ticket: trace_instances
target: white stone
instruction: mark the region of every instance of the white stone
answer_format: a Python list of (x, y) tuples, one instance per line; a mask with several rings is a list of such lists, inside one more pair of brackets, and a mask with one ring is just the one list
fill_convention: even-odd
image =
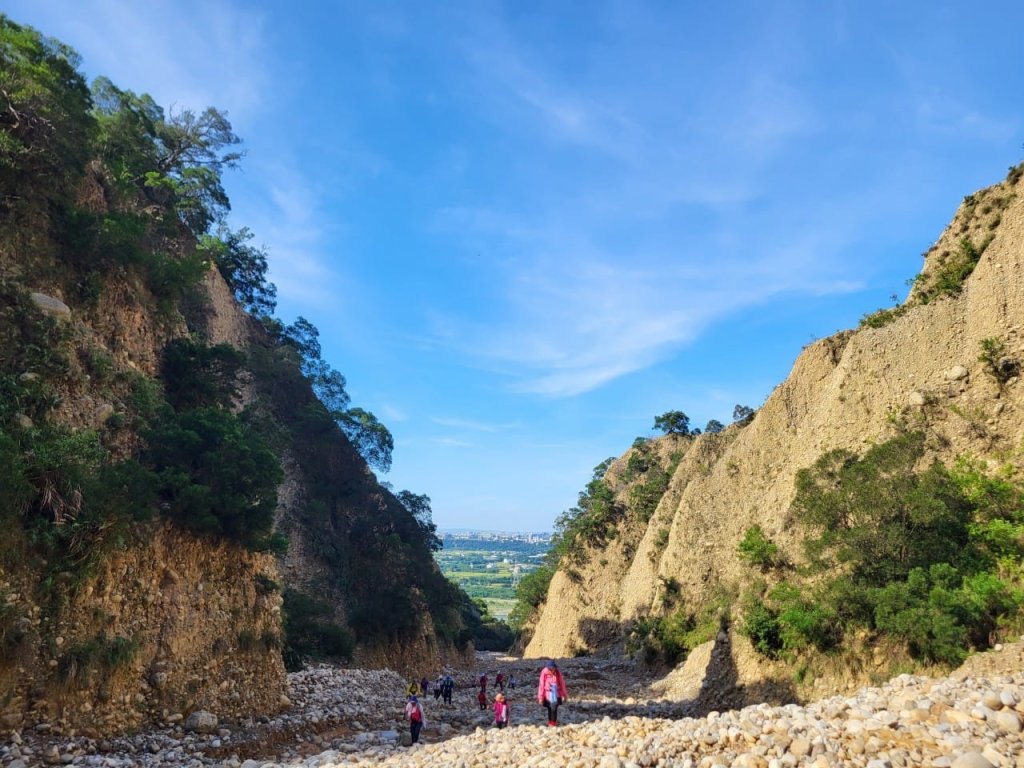
[(969, 372), (963, 365), (956, 365), (944, 373), (945, 378), (950, 381), (957, 381), (967, 377)]
[(71, 319), (71, 311), (69, 307), (60, 300), (42, 293), (34, 292), (29, 295), (31, 299), (38, 309), (48, 316), (63, 320)]
[(980, 753), (975, 751), (971, 751), (960, 755), (952, 762), (952, 768), (997, 768), (991, 762)]

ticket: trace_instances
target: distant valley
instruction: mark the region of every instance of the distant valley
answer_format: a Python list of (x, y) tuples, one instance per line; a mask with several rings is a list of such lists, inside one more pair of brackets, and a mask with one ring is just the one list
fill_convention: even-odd
[(515, 603), (515, 589), (520, 579), (540, 565), (551, 544), (551, 533), (516, 533), (477, 531), (441, 531), (443, 548), (436, 553), (435, 557), (444, 575), (455, 581), (474, 599), (483, 599), (493, 617), (505, 620)]

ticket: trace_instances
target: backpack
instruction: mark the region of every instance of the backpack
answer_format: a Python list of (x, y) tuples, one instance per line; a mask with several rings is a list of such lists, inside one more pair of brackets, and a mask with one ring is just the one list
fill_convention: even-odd
[(416, 722), (421, 722), (423, 718), (422, 717), (422, 711), (421, 707), (418, 702), (414, 706), (411, 713), (410, 717), (411, 721)]
[(547, 701), (553, 704), (558, 703), (558, 685), (556, 680), (552, 679), (548, 684)]

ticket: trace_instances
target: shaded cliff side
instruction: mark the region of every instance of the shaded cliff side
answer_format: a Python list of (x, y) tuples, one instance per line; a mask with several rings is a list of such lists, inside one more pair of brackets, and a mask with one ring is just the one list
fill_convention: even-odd
[(87, 87), (73, 50), (0, 16), (0, 486), (2, 490), (0, 550), (0, 721), (6, 728), (41, 723), (58, 732), (112, 733), (148, 722), (173, 722), (201, 707), (227, 718), (269, 713), (284, 705), (284, 660), (297, 665), (309, 657), (354, 658), (403, 668), (408, 658), (458, 661), (470, 647), (460, 614), (466, 596), (442, 577), (432, 558), (433, 527), (422, 505), (413, 510), (378, 482), (361, 452), (388, 463), (391, 435), (367, 412), (349, 408), (343, 377), (320, 360), (315, 329), (303, 320), (289, 327), (273, 317), (273, 287), (265, 282), (266, 255), (246, 245), (251, 235), (222, 226), (229, 204), (219, 180), (240, 158), (227, 116), (217, 111), (165, 113), (150, 97), (120, 90), (104, 78)]
[[(792, 514), (796, 474), (830, 451), (844, 448), (854, 456), (907, 431), (921, 432), (925, 446), (920, 467), (935, 459), (951, 464), (964, 453), (995, 466), (1020, 467), (1019, 450), (1024, 433), (1023, 393), (1015, 367), (1024, 356), (1024, 200), (1021, 196), (1020, 169), (1013, 169), (1006, 181), (967, 197), (949, 226), (925, 255), (924, 267), (904, 305), (866, 317), (860, 328), (811, 343), (749, 423), (735, 424), (721, 433), (684, 438), (676, 448), (680, 453), (666, 491), (648, 520), (631, 513), (629, 463), (635, 448), (611, 465), (605, 478), (625, 508), (614, 538), (601, 545), (582, 544), (554, 575), (525, 653), (531, 656), (563, 656), (620, 643), (648, 618), (665, 615), (673, 605), (684, 605), (699, 613), (703, 606), (732, 607), (733, 643), (750, 643), (735, 634), (739, 596), (758, 582), (795, 578), (806, 561), (803, 544), (809, 533)], [(760, 573), (738, 555), (738, 546), (754, 525), (779, 549), (778, 560), (789, 564), (790, 571)], [(755, 684), (761, 676), (791, 682), (793, 665), (762, 659), (760, 664), (745, 664), (743, 684)], [(869, 639), (850, 637), (844, 643), (869, 655), (860, 677), (876, 672)], [(906, 654), (895, 649), (885, 663), (907, 663)], [(982, 360), (987, 345), (996, 344), (999, 359)], [(839, 670), (828, 685), (844, 684)], [(681, 441), (670, 436), (653, 442)]]

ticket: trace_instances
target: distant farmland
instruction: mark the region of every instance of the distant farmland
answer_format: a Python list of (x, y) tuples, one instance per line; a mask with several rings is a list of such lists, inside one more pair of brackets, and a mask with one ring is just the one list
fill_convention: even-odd
[(458, 583), (472, 597), (484, 600), (493, 616), (504, 620), (515, 603), (515, 586), (521, 578), (539, 565), (550, 546), (550, 538), (545, 534), (442, 533), (443, 549), (434, 554), (443, 573)]

